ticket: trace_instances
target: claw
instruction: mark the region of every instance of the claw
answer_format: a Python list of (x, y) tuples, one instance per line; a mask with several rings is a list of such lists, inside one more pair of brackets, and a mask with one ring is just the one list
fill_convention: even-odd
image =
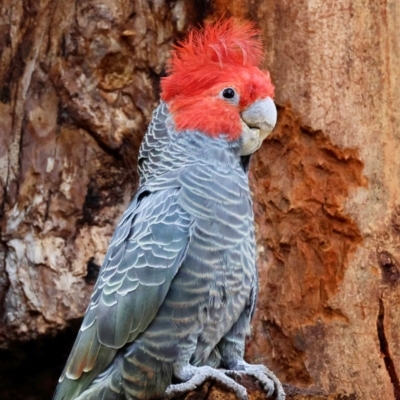
[(267, 368), (263, 365), (254, 365), (248, 364), (244, 361), (240, 361), (235, 364), (232, 369), (225, 371), (227, 375), (235, 376), (246, 375), (253, 377), (261, 383), (268, 397), (275, 395), (274, 399), (279, 400), (285, 400), (286, 396), (281, 383), (274, 373)]
[(169, 399), (182, 395), (197, 388), (205, 382), (206, 380), (211, 379), (233, 391), (238, 399), (243, 400), (248, 400), (247, 392), (245, 388), (226, 375), (224, 371), (219, 370), (206, 366), (199, 367), (187, 366), (181, 370), (180, 373), (176, 374), (178, 378), (186, 381), (182, 383), (170, 385), (165, 392), (165, 396)]

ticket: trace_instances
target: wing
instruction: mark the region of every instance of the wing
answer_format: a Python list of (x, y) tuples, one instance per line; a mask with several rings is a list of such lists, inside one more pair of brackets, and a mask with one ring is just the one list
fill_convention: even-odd
[(79, 333), (60, 380), (54, 400), (74, 398), (85, 390), (97, 375), (103, 371), (112, 361), (117, 351), (127, 343), (132, 341), (145, 330), (155, 316), (166, 295), (172, 281), (183, 261), (189, 240), (189, 231), (192, 220), (189, 214), (178, 205), (178, 187), (151, 193), (145, 190), (140, 191), (124, 214), (114, 234)]

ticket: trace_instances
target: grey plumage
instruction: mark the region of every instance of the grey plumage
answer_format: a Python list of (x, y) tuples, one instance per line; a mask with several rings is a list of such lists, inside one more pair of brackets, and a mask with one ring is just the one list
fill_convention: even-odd
[(182, 379), (188, 366), (225, 366), (232, 369), (243, 357), (245, 336), (248, 332), (256, 300), (257, 278), (253, 215), (248, 179), (240, 160), (240, 139), (232, 142), (223, 137), (212, 138), (195, 131), (176, 132), (166, 104), (161, 103), (154, 113), (140, 150), (139, 159), (140, 186), (136, 195), (119, 222), (111, 242), (82, 325), (53, 400), (88, 399), (146, 399), (163, 395), (174, 375)]

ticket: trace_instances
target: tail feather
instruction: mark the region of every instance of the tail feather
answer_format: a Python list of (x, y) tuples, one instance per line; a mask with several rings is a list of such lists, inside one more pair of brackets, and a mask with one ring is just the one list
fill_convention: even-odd
[(127, 399), (132, 400), (145, 400), (155, 398), (159, 398), (163, 396), (167, 388), (171, 383), (173, 373), (172, 364), (161, 360), (157, 359), (140, 348), (138, 345), (134, 344), (126, 354), (123, 360), (122, 372), (123, 388)]
[[(100, 377), (104, 376), (104, 380), (110, 373), (106, 374), (107, 371), (113, 371), (121, 368), (117, 365), (120, 364), (118, 356), (113, 360), (116, 350), (110, 352), (105, 346), (101, 346), (98, 357), (98, 362), (95, 369), (89, 372), (82, 373), (79, 379), (70, 379), (65, 375), (61, 377), (59, 383), (53, 396), (53, 400), (73, 400), (79, 397), (79, 399), (81, 394), (86, 392), (87, 388), (99, 380)], [(93, 377), (100, 371), (104, 370), (106, 367), (106, 370), (102, 373), (93, 382)], [(86, 397), (82, 397), (83, 400)], [(105, 349), (105, 351), (101, 350)]]
[(110, 367), (106, 369), (103, 373), (98, 376), (90, 387), (78, 397), (77, 396), (76, 400), (125, 400), (125, 396), (123, 395), (121, 374), (122, 356), (120, 353), (114, 360)]
[(109, 367), (99, 374), (90, 386), (85, 382), (86, 373), (83, 374), (79, 380), (72, 380), (65, 377), (60, 383), (52, 400), (144, 400), (163, 397), (166, 389), (171, 383), (173, 373), (172, 364), (169, 362), (162, 361), (154, 357), (142, 349), (135, 343), (129, 348), (125, 354), (119, 352)]

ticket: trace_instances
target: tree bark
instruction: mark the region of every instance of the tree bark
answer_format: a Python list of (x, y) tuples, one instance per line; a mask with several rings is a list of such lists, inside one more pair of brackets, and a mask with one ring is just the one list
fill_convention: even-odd
[[(87, 0), (76, 2), (41, 0), (0, 0), (0, 209), (1, 223), (0, 250), (0, 343), (9, 348), (0, 371), (14, 392), (4, 387), (0, 391), (14, 398), (49, 398), (63, 361), (48, 374), (48, 391), (36, 389), (42, 372), (34, 366), (40, 352), (34, 343), (53, 341), (61, 359), (67, 355), (74, 334), (49, 338), (83, 315), (113, 229), (137, 187), (136, 156), (145, 129), (158, 100), (159, 83), (172, 42), (183, 35), (189, 26), (212, 16), (231, 15), (253, 19), (260, 25), (266, 48), (265, 67), (271, 72), (279, 108), (278, 126), (253, 159), (250, 173), (256, 219), (260, 277), (260, 294), (253, 332), (247, 347), (247, 360), (268, 365), (284, 382), (302, 389), (286, 387), (291, 399), (400, 399), (400, 308), (395, 306), (400, 302), (400, 195), (400, 110), (400, 44), (400, 7), (395, 1), (301, 0), (216, 0), (211, 2), (195, 0)], [(20, 371), (34, 375), (31, 391), (15, 390)], [(19, 350), (25, 356), (13, 357)]]
[(259, 233), (261, 293), (253, 340), (247, 356), (271, 366), (284, 381), (303, 387), (313, 385), (333, 393), (343, 390), (350, 398), (373, 399), (400, 399), (400, 328), (399, 239), (400, 113), (399, 109), (400, 49), (398, 38), (400, 23), (400, 7), (396, 1), (333, 1), (305, 0), (294, 3), (285, 0), (261, 2), (256, 15), (263, 29), (267, 52), (266, 61), (277, 89), (276, 100), (281, 106), (279, 127), (256, 156), (252, 171), (252, 180)]
[(0, 199), (2, 218), (1, 244), (3, 326), (0, 334), (3, 342), (27, 339), (64, 327), (69, 320), (80, 317), (84, 312), (100, 264), (117, 220), (129, 202), (136, 185), (136, 154), (152, 112), (158, 101), (158, 85), (172, 41), (187, 25), (186, 9), (181, 1), (173, 2), (158, 1), (153, 4), (143, 1), (90, 0), (80, 2), (3, 0), (1, 14), (3, 19), (1, 40), (2, 54), (0, 115), (1, 123), (1, 184)]

